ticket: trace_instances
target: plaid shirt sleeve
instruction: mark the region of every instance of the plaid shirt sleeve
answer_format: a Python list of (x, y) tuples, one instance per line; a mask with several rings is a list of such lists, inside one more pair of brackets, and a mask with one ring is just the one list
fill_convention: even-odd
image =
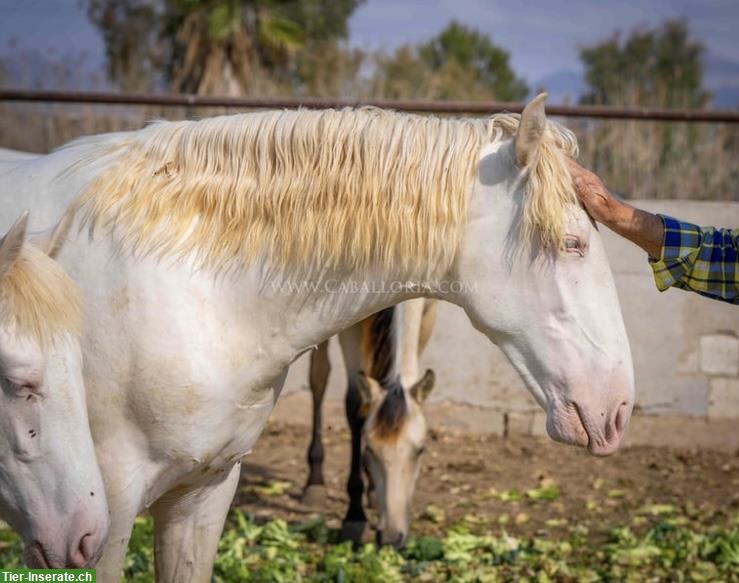
[(659, 260), (649, 258), (658, 290), (663, 291), (671, 287), (675, 287), (696, 292), (702, 295), (734, 304), (739, 304), (739, 229), (718, 229), (711, 227), (701, 227), (663, 215), (659, 215), (664, 224), (664, 238), (662, 256)]

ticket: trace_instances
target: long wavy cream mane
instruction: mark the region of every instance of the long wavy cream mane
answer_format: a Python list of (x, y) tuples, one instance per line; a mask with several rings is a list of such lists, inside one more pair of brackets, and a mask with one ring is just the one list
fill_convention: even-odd
[(81, 331), (82, 313), (82, 303), (81, 292), (61, 266), (42, 251), (30, 245), (24, 245), (20, 255), (11, 268), (0, 279), (0, 324), (7, 327), (12, 332), (32, 339), (44, 348), (48, 348), (58, 336), (65, 334), (79, 335)]
[[(394, 269), (422, 278), (443, 274), (455, 257), (465, 228), (469, 198), (483, 144), (515, 134), (520, 116), (502, 113), (486, 119), (449, 119), (401, 114), (373, 108), (340, 110), (259, 112), (192, 121), (155, 123), (142, 130), (92, 148), (90, 158), (106, 159), (104, 168), (82, 194), (78, 204), (92, 229), (113, 229), (130, 251), (142, 255), (186, 257), (194, 253), (199, 266), (218, 271), (243, 268), (262, 258), (278, 266), (316, 269), (352, 265), (359, 269), (373, 268)], [(528, 169), (528, 194), (523, 217), (525, 234), (537, 233), (545, 244), (560, 245), (566, 207), (575, 200), (563, 155), (577, 154), (574, 134), (550, 121), (543, 140)]]

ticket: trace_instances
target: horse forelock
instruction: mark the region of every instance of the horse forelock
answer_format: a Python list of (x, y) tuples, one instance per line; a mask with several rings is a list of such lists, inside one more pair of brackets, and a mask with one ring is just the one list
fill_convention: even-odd
[[(483, 144), (515, 134), (520, 118), (514, 114), (495, 114), (486, 120), (454, 119), (402, 114), (371, 108), (338, 110), (275, 111), (224, 116), (197, 121), (158, 122), (138, 132), (105, 140), (77, 141), (86, 154), (74, 167), (83, 168), (88, 162), (103, 161), (102, 168), (76, 201), (91, 229), (115, 230), (125, 247), (140, 255), (196, 257), (201, 266), (215, 271), (244, 268), (263, 257), (278, 267), (324, 269), (350, 264), (359, 269), (400, 269), (411, 277), (430, 279), (447, 272), (462, 240), (470, 194)], [(563, 155), (577, 152), (574, 134), (550, 121), (541, 144), (528, 169), (529, 192), (523, 216), (525, 234), (538, 233), (547, 244), (561, 237), (565, 205), (575, 201)]]
[(0, 279), (0, 320), (14, 332), (22, 336), (30, 337), (44, 347), (51, 345), (58, 336), (67, 333), (77, 336), (81, 333), (82, 313), (82, 298), (80, 290), (59, 264), (40, 250), (30, 245), (25, 245), (20, 255), (11, 268)]
[(381, 441), (389, 441), (396, 440), (399, 436), (405, 424), (409, 417), (409, 410), (406, 393), (399, 379), (397, 378), (382, 387), (385, 389), (384, 397), (374, 417), (374, 422), (371, 430), (375, 438)]

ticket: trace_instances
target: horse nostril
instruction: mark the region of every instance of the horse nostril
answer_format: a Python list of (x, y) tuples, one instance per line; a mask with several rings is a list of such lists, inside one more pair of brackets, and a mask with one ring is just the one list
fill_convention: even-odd
[(624, 433), (628, 421), (630, 409), (630, 403), (625, 401), (620, 404), (611, 421), (606, 423), (605, 430), (605, 439), (607, 443), (611, 443), (620, 440)]
[(625, 428), (628, 417), (629, 403), (625, 401), (620, 405), (616, 414), (615, 421), (615, 426), (616, 430), (619, 434), (623, 432)]
[(93, 545), (94, 536), (90, 533), (85, 533), (79, 540), (78, 544), (71, 554), (70, 559), (70, 563), (73, 568), (84, 568), (89, 564), (93, 557), (94, 550)]

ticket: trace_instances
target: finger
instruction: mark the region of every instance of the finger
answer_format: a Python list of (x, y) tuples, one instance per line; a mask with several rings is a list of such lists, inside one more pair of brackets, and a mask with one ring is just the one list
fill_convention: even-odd
[(576, 175), (578, 176), (573, 176), (572, 182), (575, 189), (578, 194), (581, 194), (587, 191), (590, 187), (590, 186), (585, 176), (581, 175)]

